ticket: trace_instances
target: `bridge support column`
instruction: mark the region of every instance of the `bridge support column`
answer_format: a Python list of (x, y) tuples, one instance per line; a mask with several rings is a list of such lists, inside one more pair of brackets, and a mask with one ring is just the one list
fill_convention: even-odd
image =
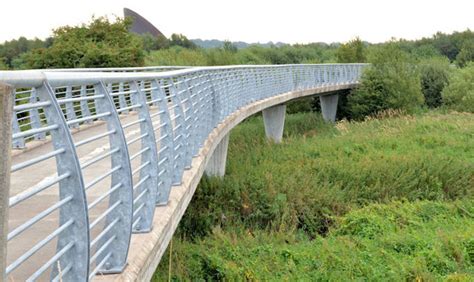
[(286, 106), (285, 104), (279, 105), (263, 110), (263, 115), (265, 130), (266, 135), (267, 139), (274, 141), (276, 143), (280, 143), (282, 140), (284, 125), (286, 110)]
[(205, 173), (209, 176), (224, 177), (225, 173), (227, 153), (228, 149), (229, 139), (229, 133), (227, 133), (220, 142), (215, 149), (209, 161), (205, 170)]
[(0, 228), (1, 232), (0, 247), (0, 281), (6, 281), (7, 279), (5, 272), (6, 267), (7, 249), (8, 219), (9, 194), (10, 188), (10, 176), (12, 129), (13, 94), (13, 89), (8, 85), (0, 83)]
[(337, 107), (338, 101), (338, 94), (329, 94), (331, 95), (326, 95), (320, 96), (321, 110), (323, 118), (325, 121), (334, 123), (336, 118)]

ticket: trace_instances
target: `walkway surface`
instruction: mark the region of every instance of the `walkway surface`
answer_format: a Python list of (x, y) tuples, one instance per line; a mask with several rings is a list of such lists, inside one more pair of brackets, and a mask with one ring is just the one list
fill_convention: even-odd
[[(212, 153), (223, 137), (235, 126), (247, 117), (264, 109), (276, 105), (284, 103), (295, 98), (330, 92), (354, 87), (354, 83), (321, 87), (309, 90), (291, 92), (256, 102), (241, 109), (230, 116), (213, 131), (202, 148), (199, 155), (193, 159), (192, 168), (185, 171), (182, 184), (173, 187), (168, 205), (156, 208), (152, 232), (133, 235), (128, 257), (128, 264), (123, 273), (115, 275), (96, 276), (96, 280), (146, 280), (150, 279), (164, 252), (182, 216), (192, 197)], [(58, 227), (59, 214), (57, 210), (8, 243), (8, 264), (26, 252), (34, 245)], [(57, 185), (42, 192), (31, 199), (10, 209), (9, 229), (12, 230), (58, 201), (58, 187)], [(52, 159), (11, 174), (11, 196), (18, 195), (39, 182), (48, 180), (56, 175), (51, 173), (56, 171), (56, 160)], [(8, 278), (12, 281), (24, 281), (46, 261), (53, 256), (56, 248), (55, 239), (31, 257), (28, 261), (13, 272)], [(17, 164), (52, 151), (52, 143), (47, 141), (34, 141), (28, 144), (29, 148), (23, 151), (19, 150), (13, 150), (12, 165)], [(109, 142), (107, 138), (76, 148), (81, 164), (108, 150)], [(84, 170), (83, 175), (86, 184), (111, 169), (110, 158), (106, 158), (90, 168)], [(105, 124), (100, 121), (79, 130), (74, 129), (73, 137), (76, 142), (106, 131)], [(110, 188), (110, 178), (107, 178), (86, 192), (88, 203), (92, 202)], [(107, 200), (91, 211), (89, 222), (93, 222), (95, 218), (107, 209)], [(128, 141), (140, 135), (140, 131), (135, 126), (124, 130)], [(122, 115), (122, 125), (134, 121), (138, 116), (133, 113)], [(139, 142), (129, 147), (130, 156), (136, 153), (141, 149)], [(92, 230), (91, 238), (103, 229), (102, 225)], [(49, 272), (40, 277), (41, 281), (49, 279)], [(140, 166), (139, 158), (136, 164), (132, 164), (132, 168)]]

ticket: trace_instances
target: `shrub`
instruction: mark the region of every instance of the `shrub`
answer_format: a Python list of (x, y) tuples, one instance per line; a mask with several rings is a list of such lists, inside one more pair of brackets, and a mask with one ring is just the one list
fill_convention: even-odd
[(417, 69), (407, 53), (403, 52), (397, 44), (393, 42), (373, 49), (369, 56), (369, 62), (373, 63), (363, 72), (360, 86), (352, 92), (348, 100), (350, 111), (353, 117), (357, 119), (388, 109), (402, 109), (410, 112), (422, 105), (424, 101), (422, 92), (421, 91), (420, 76)]
[(465, 67), (469, 62), (473, 62), (474, 60), (474, 40), (472, 40), (464, 43), (464, 44), (460, 51), (456, 57), (456, 62), (459, 67)]
[(115, 22), (111, 22), (106, 18), (102, 17), (100, 18), (93, 18), (89, 24), (75, 27), (65, 26), (54, 30), (53, 43), (49, 48), (45, 48), (35, 49), (28, 53), (24, 53), (21, 58), (24, 62), (21, 67), (32, 68), (64, 68), (87, 67), (119, 67), (142, 66), (144, 62), (144, 58), (143, 43), (141, 38), (130, 33), (128, 29), (131, 22), (127, 19), (123, 20), (118, 17)]
[(442, 100), (441, 93), (444, 88), (448, 83), (450, 67), (448, 58), (438, 58), (440, 57), (427, 60), (423, 61), (420, 65), (421, 81), (421, 86), (425, 101), (428, 107), (433, 108), (438, 107), (442, 104)]
[(474, 63), (470, 63), (467, 67), (455, 71), (449, 80), (449, 85), (443, 90), (442, 95), (443, 101), (445, 105), (449, 108), (459, 111), (474, 112)]

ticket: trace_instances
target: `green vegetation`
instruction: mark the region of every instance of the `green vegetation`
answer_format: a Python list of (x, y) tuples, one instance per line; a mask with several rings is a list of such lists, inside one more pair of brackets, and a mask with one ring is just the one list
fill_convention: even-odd
[(443, 90), (442, 94), (443, 100), (446, 106), (453, 109), (460, 111), (474, 112), (474, 63), (470, 63), (469, 65), (462, 69), (456, 70), (451, 77), (449, 85)]
[[(362, 209), (350, 212), (345, 216), (337, 218), (337, 226), (332, 228), (328, 236), (309, 240), (304, 234), (298, 233), (237, 230), (226, 232), (217, 227), (209, 237), (192, 242), (175, 239), (172, 260), (172, 277), (177, 281), (228, 280), (232, 281), (251, 280), (273, 281), (277, 280), (294, 281), (350, 281), (354, 280), (385, 281), (432, 281), (442, 278), (452, 281), (471, 281), (474, 277), (474, 201), (456, 201), (452, 203), (433, 201), (420, 201), (415, 203), (397, 202), (386, 204), (372, 204)], [(169, 262), (168, 256), (164, 256), (162, 266), (155, 275), (154, 281), (165, 281), (168, 275), (166, 268)]]
[(462, 48), (456, 57), (456, 62), (460, 67), (464, 67), (470, 62), (474, 61), (474, 40), (465, 41)]
[(371, 64), (364, 72), (361, 80), (361, 84), (349, 98), (351, 117), (359, 119), (372, 114), (389, 109), (402, 109), (410, 112), (424, 104), (424, 99), (421, 90), (421, 85), (420, 76), (417, 69), (414, 65), (413, 60), (395, 43), (388, 43), (372, 50), (369, 54), (369, 60)]
[(24, 67), (31, 68), (67, 68), (90, 67), (114, 67), (137, 66), (143, 65), (144, 53), (141, 40), (127, 31), (131, 21), (118, 19), (112, 23), (106, 18), (98, 18), (93, 20), (87, 25), (72, 27), (67, 26), (59, 28), (54, 31), (53, 42), (49, 48), (44, 48), (36, 49), (27, 53), (23, 54), (21, 58), (24, 63)]
[[(172, 276), (178, 280), (241, 280), (245, 279), (268, 280), (354, 279), (366, 277), (370, 280), (434, 279), (442, 277), (474, 279), (473, 245), (474, 221), (474, 114), (436, 111), (408, 115), (395, 111), (387, 111), (361, 122), (340, 121), (335, 126), (325, 123), (313, 113), (288, 115), (283, 144), (273, 144), (265, 140), (262, 119), (256, 116), (232, 130), (228, 160), (227, 173), (225, 179), (203, 178), (175, 236), (172, 258)], [(156, 281), (161, 281), (169, 274), (166, 254), (156, 274)]]
[(364, 43), (357, 37), (356, 39), (352, 40), (347, 43), (343, 44), (337, 49), (336, 53), (337, 61), (340, 63), (362, 63), (366, 62), (366, 55)]
[(445, 86), (448, 84), (450, 71), (449, 59), (440, 57), (436, 57), (430, 59), (424, 60), (420, 63), (421, 85), (422, 90), (425, 100), (426, 105), (431, 108), (438, 107), (442, 105), (442, 97), (441, 93)]
[(323, 44), (293, 45), (294, 46), (287, 45), (279, 47), (274, 46), (267, 48), (259, 46), (253, 46), (243, 49), (238, 49), (229, 42), (226, 42), (222, 48), (204, 49), (197, 48), (191, 49), (178, 46), (166, 49), (150, 52), (146, 60), (146, 65), (184, 65), (195, 66), (199, 65), (206, 66), (223, 65), (246, 64), (285, 64), (308, 63), (320, 63), (335, 62), (335, 49)]
[[(369, 280), (377, 281), (426, 280), (474, 281), (474, 59), (474, 33), (469, 30), (448, 34), (438, 33), (431, 37), (415, 41), (395, 40), (380, 44), (371, 44), (358, 38), (346, 43), (281, 44), (264, 46), (224, 41), (215, 48), (201, 48), (183, 35), (174, 34), (169, 38), (129, 34), (130, 19), (93, 18), (90, 23), (74, 27), (59, 27), (46, 41), (21, 38), (0, 44), (0, 69), (100, 67), (116, 67), (154, 65), (206, 66), (244, 64), (358, 63), (367, 62), (372, 64), (364, 71), (359, 88), (341, 96), (338, 107), (338, 122), (335, 126), (324, 122), (315, 114), (320, 108), (318, 99), (308, 98), (289, 104), (283, 145), (265, 141), (261, 117), (253, 117), (232, 131), (226, 179), (203, 178), (191, 204), (179, 226), (171, 259), (171, 277), (177, 280)], [(160, 282), (168, 277), (168, 259), (166, 254), (154, 278)]]

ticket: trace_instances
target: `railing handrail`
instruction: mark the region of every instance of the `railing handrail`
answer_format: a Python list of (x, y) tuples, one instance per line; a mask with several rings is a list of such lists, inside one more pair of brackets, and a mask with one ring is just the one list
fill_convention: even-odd
[[(96, 83), (100, 81), (109, 82), (120, 82), (132, 80), (139, 80), (155, 78), (159, 79), (170, 78), (176, 76), (191, 74), (204, 71), (213, 71), (239, 69), (250, 69), (273, 68), (289, 67), (318, 66), (342, 66), (346, 65), (353, 66), (364, 66), (369, 64), (363, 63), (333, 64), (328, 63), (326, 64), (294, 64), (272, 65), (242, 65), (220, 66), (193, 67), (181, 68), (177, 67), (176, 70), (170, 70), (159, 72), (112, 72), (112, 70), (117, 70), (120, 68), (102, 69), (91, 69), (91, 71), (84, 71), (84, 69), (55, 69), (33, 70), (0, 71), (0, 80), (17, 88), (26, 87), (37, 87), (47, 80), (54, 86), (60, 86), (65, 85), (69, 82), (80, 83)], [(126, 68), (127, 70), (132, 69), (140, 70), (157, 68), (155, 67), (143, 68)], [(101, 70), (111, 70), (111, 72), (104, 72)]]

